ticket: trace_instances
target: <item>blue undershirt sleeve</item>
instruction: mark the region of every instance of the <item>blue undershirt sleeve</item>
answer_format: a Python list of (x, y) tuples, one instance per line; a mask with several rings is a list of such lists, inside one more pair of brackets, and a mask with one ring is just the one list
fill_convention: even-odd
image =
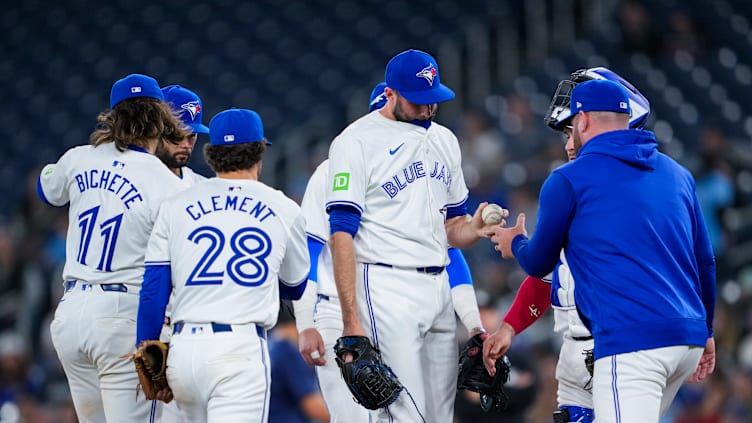
[(307, 242), (310, 260), (310, 269), (309, 273), (308, 280), (311, 281), (317, 282), (317, 271), (318, 261), (320, 254), (324, 247), (324, 243), (323, 243), (318, 239), (311, 236), (307, 236)]
[(144, 340), (157, 340), (159, 338), (164, 321), (166, 308), (172, 288), (171, 281), (171, 269), (169, 265), (145, 265), (144, 280), (141, 288), (137, 318), (137, 326), (136, 347)]
[(345, 232), (354, 237), (360, 224), (361, 215), (355, 207), (344, 205), (335, 205), (330, 207), (329, 211), (330, 233), (331, 234), (338, 232)]
[(451, 262), (447, 268), (448, 277), (450, 286), (450, 289), (463, 284), (473, 285), (472, 278), (468, 264), (461, 250), (452, 247), (448, 249), (448, 254)]
[(568, 181), (557, 172), (553, 172), (546, 181), (541, 189), (539, 203), (538, 218), (533, 237), (529, 239), (523, 235), (516, 236), (512, 241), (512, 250), (519, 264), (525, 272), (532, 276), (541, 278), (553, 271), (559, 259), (560, 252), (564, 245), (572, 217), (575, 210), (576, 202), (573, 189)]

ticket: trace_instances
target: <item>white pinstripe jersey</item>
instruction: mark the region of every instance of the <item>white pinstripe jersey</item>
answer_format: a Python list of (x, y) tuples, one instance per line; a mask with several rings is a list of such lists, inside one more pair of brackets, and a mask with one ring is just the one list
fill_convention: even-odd
[(443, 266), (448, 263), (446, 231), (444, 227), (447, 207), (458, 206), (467, 199), (468, 193), (461, 167), (461, 155), (457, 138), (450, 130), (434, 122), (428, 129), (413, 124), (391, 120), (374, 111), (353, 122), (332, 142), (329, 154), (329, 185), (327, 197), (327, 207), (334, 205), (348, 205), (356, 208), (362, 213), (361, 224), (354, 240), (356, 261), (367, 263), (380, 262), (403, 267)]
[(321, 163), (310, 177), (302, 200), (301, 207), (303, 214), (306, 218), (306, 234), (322, 242), (324, 246), (320, 254), (317, 269), (317, 292), (334, 298), (338, 295), (334, 279), (332, 258), (328, 243), (330, 232), (328, 217), (325, 211), (325, 201), (328, 184), (328, 159)]
[(149, 242), (146, 258), (146, 265), (170, 265), (174, 297), (172, 307), (172, 321), (219, 322), (232, 324), (259, 323), (269, 328), (276, 322), (279, 306), (279, 292), (278, 281), (294, 286), (306, 280), (309, 270), (309, 257), (306, 245), (304, 226), (305, 222), (298, 205), (282, 193), (258, 181), (226, 179), (214, 177), (198, 183), (165, 201), (160, 210)]
[(52, 205), (62, 206), (69, 202), (69, 223), (66, 241), (66, 262), (63, 272), (64, 280), (80, 280), (92, 283), (123, 283), (140, 286), (143, 278), (145, 249), (160, 203), (168, 196), (185, 188), (185, 184), (178, 178), (155, 156), (144, 151), (127, 150), (123, 152), (118, 151), (112, 142), (95, 147), (90, 145), (76, 147), (69, 150), (54, 164), (44, 166), (39, 179), (39, 186), (46, 200)]

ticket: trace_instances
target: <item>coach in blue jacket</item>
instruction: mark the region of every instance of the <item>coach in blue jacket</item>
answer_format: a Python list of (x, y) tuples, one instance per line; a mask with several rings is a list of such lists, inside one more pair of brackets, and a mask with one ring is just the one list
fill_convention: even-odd
[[(659, 152), (654, 134), (649, 131), (628, 129), (630, 109), (627, 93), (616, 83), (604, 79), (580, 83), (573, 90), (570, 104), (577, 159), (556, 169), (541, 188), (537, 226), (532, 239), (526, 236), (523, 214), (519, 214), (515, 228), (497, 228), (492, 240), (504, 258), (516, 257), (521, 267), (532, 276), (543, 277), (554, 269), (562, 247), (577, 283), (575, 298), (579, 313), (595, 338), (594, 407), (598, 422), (658, 422), (684, 380), (700, 381), (715, 368), (715, 350), (712, 327), (715, 301), (715, 262), (691, 174), (669, 157)], [(491, 345), (488, 358), (495, 359), (499, 351)]]

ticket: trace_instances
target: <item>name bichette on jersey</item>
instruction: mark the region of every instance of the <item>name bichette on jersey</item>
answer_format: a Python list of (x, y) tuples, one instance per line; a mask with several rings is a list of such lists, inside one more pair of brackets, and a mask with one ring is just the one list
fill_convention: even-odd
[[(102, 169), (90, 169), (77, 174), (74, 177), (80, 193), (90, 189), (99, 189), (111, 192), (119, 198), (127, 209), (131, 209), (131, 204), (137, 201), (142, 202), (144, 201), (137, 187), (127, 178), (115, 172)], [(121, 162), (115, 161), (112, 166), (117, 166)]]
[(197, 200), (193, 202), (185, 208), (186, 213), (190, 216), (192, 220), (197, 221), (202, 217), (217, 211), (235, 211), (250, 215), (261, 222), (271, 216), (276, 216), (276, 213), (267, 205), (261, 201), (246, 196), (228, 195), (216, 195), (206, 198)]

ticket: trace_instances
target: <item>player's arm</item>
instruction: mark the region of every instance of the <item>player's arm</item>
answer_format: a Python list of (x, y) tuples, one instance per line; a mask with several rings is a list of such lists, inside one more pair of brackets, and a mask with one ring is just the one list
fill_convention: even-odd
[(551, 307), (550, 296), (551, 284), (539, 278), (528, 276), (523, 282), (517, 292), (513, 303), (497, 329), (485, 341), (483, 350), (484, 363), (490, 374), (495, 370), (495, 361), (507, 352), (515, 335), (523, 331), (539, 319)]
[(67, 152), (61, 157), (57, 163), (44, 166), (37, 181), (36, 192), (41, 201), (46, 204), (59, 207), (63, 206), (69, 202), (67, 169), (74, 153), (78, 149), (72, 149)]
[(159, 212), (150, 236), (146, 251), (144, 279), (139, 295), (139, 303), (137, 317), (136, 347), (144, 340), (159, 340), (165, 316), (165, 312), (172, 288), (171, 281), (171, 270), (169, 256), (167, 207), (162, 207)]
[(452, 302), (455, 312), (471, 336), (484, 331), (481, 320), (471, 274), (466, 260), (462, 252), (455, 248), (449, 248), (448, 253), (450, 260), (449, 266), (447, 267), (448, 279), (451, 289)]
[[(300, 299), (292, 302), (296, 318), (296, 326), (299, 333), (298, 346), (301, 355), (308, 365), (323, 365), (326, 363), (325, 358), (325, 348), (322, 336), (315, 327), (313, 317), (315, 305), (317, 299), (318, 285), (317, 271), (319, 256), (325, 245), (315, 237), (308, 235), (308, 248), (311, 265), (307, 285)], [(317, 355), (317, 359), (313, 357)], [(311, 355), (315, 352), (314, 356)]]
[(330, 215), (331, 237), (329, 241), (332, 255), (334, 275), (342, 312), (343, 326), (343, 336), (360, 335), (366, 335), (359, 317), (357, 310), (355, 287), (355, 266), (354, 237), (360, 222), (360, 213), (352, 207), (344, 206), (335, 206), (330, 208)]
[(713, 327), (716, 296), (716, 266), (711, 244), (698, 198), (695, 193), (694, 200), (696, 238), (694, 247), (698, 268), (702, 293), (701, 294), (702, 300), (706, 313), (706, 323), (708, 330), (708, 338), (702, 355), (696, 370), (689, 378), (689, 382), (700, 382), (715, 369), (715, 345)]
[[(296, 300), (300, 299), (307, 285), (307, 280), (311, 265), (307, 245), (305, 230), (305, 219), (302, 213), (298, 213), (293, 222), (290, 228), (290, 236), (283, 260), (280, 267), (279, 275), (279, 290), (280, 298), (288, 300)], [(290, 199), (291, 207), (298, 207), (298, 212), (300, 212), (300, 208)]]
[(144, 279), (139, 296), (139, 302), (137, 318), (137, 333), (136, 346), (140, 345), (142, 341), (159, 339), (164, 321), (165, 312), (171, 290), (171, 270), (169, 265), (147, 265), (145, 268)]
[[(541, 189), (537, 222), (533, 237), (529, 238), (523, 234), (517, 235), (511, 240), (511, 250), (519, 265), (527, 274), (537, 277), (542, 277), (552, 272), (558, 262), (560, 253), (565, 241), (570, 220), (573, 214), (576, 203), (572, 186), (560, 173), (554, 172), (546, 181)], [(505, 231), (511, 231), (515, 228), (496, 229), (497, 233)], [(506, 249), (501, 246), (500, 251)]]
[(493, 234), (493, 227), (506, 224), (502, 219), (501, 223), (494, 225), (484, 225), (482, 218), (482, 211), (488, 203), (482, 202), (471, 217), (468, 213), (466, 200), (456, 206), (447, 206), (447, 218), (445, 227), (449, 244), (457, 248), (468, 248), (482, 238), (490, 238)]

